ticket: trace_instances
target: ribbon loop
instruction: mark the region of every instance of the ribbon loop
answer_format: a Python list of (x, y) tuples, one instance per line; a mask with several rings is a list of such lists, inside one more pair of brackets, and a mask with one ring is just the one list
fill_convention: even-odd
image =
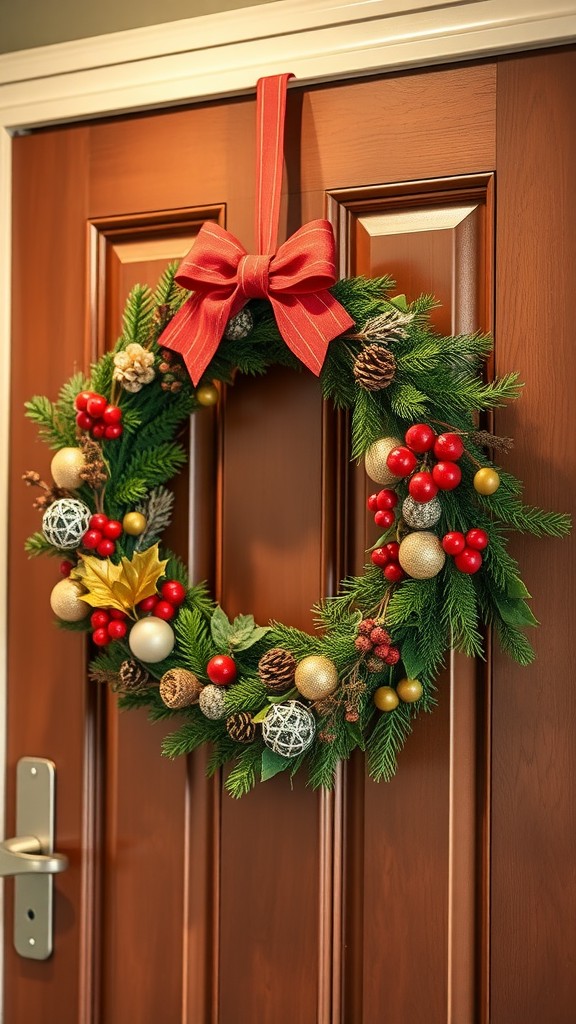
[(238, 286), (239, 292), (246, 300), (254, 298), (267, 298), (269, 293), (269, 271), (272, 255), (261, 255), (255, 256), (247, 254), (241, 258), (238, 267)]

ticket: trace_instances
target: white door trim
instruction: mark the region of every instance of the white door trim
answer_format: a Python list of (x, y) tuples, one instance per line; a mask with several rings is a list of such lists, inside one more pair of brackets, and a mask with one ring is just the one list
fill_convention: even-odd
[(568, 43), (576, 39), (576, 0), (311, 0), (280, 0), (260, 6), (0, 55), (0, 366), (0, 608), (0, 774), (0, 829), (4, 820), (6, 665), (7, 538), (10, 323), (11, 189), (11, 140), (14, 133), (54, 123), (184, 103), (252, 91), (259, 76), (290, 70), (305, 84)]

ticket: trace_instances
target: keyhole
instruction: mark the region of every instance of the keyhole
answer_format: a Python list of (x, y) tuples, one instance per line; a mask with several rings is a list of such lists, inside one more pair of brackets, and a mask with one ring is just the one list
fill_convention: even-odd
[(34, 910), (30, 908), (30, 909), (27, 910), (27, 916), (30, 921), (33, 921), (35, 918), (35, 914)]

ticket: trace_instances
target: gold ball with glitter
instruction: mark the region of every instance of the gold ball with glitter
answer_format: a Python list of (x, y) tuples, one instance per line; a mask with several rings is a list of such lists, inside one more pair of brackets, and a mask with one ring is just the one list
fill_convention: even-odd
[(310, 700), (319, 700), (334, 692), (338, 685), (338, 671), (335, 664), (325, 656), (312, 655), (304, 658), (296, 667), (294, 681), (297, 688), (302, 695)]
[(399, 698), (405, 703), (411, 703), (415, 702), (421, 698), (423, 693), (423, 687), (421, 683), (418, 679), (413, 679), (403, 678), (398, 682), (396, 690)]
[(473, 481), (474, 487), (477, 493), (486, 496), (492, 495), (500, 487), (500, 477), (496, 470), (489, 467), (483, 467), (476, 472)]
[(391, 450), (402, 445), (401, 439), (392, 437), (384, 437), (372, 443), (365, 454), (365, 470), (370, 479), (383, 485), (388, 486), (396, 484), (400, 478), (391, 472), (388, 467), (386, 460)]
[(442, 569), (445, 563), (446, 556), (439, 539), (435, 534), (427, 531), (409, 533), (400, 543), (398, 558), (400, 565), (407, 575), (415, 579), (428, 579), (436, 576)]
[(122, 523), (124, 533), (125, 533), (131, 536), (139, 536), (145, 531), (147, 524), (147, 519), (141, 512), (129, 512), (124, 515)]
[(437, 496), (425, 503), (418, 502), (409, 494), (404, 500), (402, 504), (402, 517), (407, 526), (417, 530), (428, 530), (437, 524), (441, 517), (442, 511), (442, 506)]
[(80, 621), (88, 616), (91, 610), (87, 603), (81, 599), (82, 594), (86, 594), (86, 590), (79, 582), (66, 578), (57, 583), (52, 590), (50, 597), (50, 603), (52, 610), (59, 619), (66, 622), (73, 622)]
[(80, 487), (83, 481), (81, 474), (85, 467), (85, 462), (82, 450), (76, 447), (64, 447), (57, 451), (51, 461), (51, 475), (58, 488), (69, 490), (74, 490)]

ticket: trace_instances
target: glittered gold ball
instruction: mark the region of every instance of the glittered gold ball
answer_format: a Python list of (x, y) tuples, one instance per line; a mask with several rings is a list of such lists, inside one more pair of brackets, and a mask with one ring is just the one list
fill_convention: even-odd
[(368, 449), (365, 454), (365, 469), (368, 476), (375, 482), (388, 486), (396, 484), (400, 478), (391, 472), (386, 463), (388, 455), (392, 449), (402, 445), (401, 439), (390, 437), (384, 437), (374, 442)]
[(309, 700), (318, 700), (329, 695), (338, 687), (338, 671), (334, 663), (325, 656), (308, 656), (298, 663), (295, 672), (295, 684), (300, 693)]
[(85, 467), (84, 457), (81, 449), (74, 447), (66, 447), (57, 451), (54, 456), (51, 463), (51, 475), (58, 488), (69, 490), (74, 490), (81, 486), (82, 480), (80, 473)]
[(444, 566), (446, 556), (439, 539), (435, 534), (427, 531), (420, 531), (409, 534), (401, 541), (398, 554), (399, 563), (404, 571), (411, 577), (417, 579), (428, 579), (437, 575)]
[(375, 705), (379, 710), (387, 712), (393, 711), (399, 705), (399, 698), (395, 689), (389, 686), (381, 686), (374, 692), (373, 699)]
[(483, 467), (476, 472), (473, 482), (475, 490), (480, 494), (488, 496), (494, 493), (500, 487), (500, 478), (498, 473), (494, 469), (487, 467)]
[(216, 405), (219, 399), (219, 393), (217, 388), (212, 384), (210, 385), (204, 385), (198, 388), (197, 387), (196, 396), (197, 400), (200, 405), (206, 407), (210, 407)]
[(420, 699), (423, 693), (423, 687), (419, 680), (403, 678), (397, 683), (397, 693), (399, 698), (406, 703), (411, 703)]
[(130, 512), (125, 515), (122, 522), (123, 530), (126, 534), (133, 536), (138, 536), (142, 534), (146, 528), (147, 524), (147, 519), (141, 512)]
[(50, 603), (52, 610), (58, 618), (66, 622), (74, 622), (79, 621), (87, 617), (91, 610), (87, 603), (80, 599), (82, 594), (86, 594), (86, 590), (79, 582), (66, 578), (57, 583), (50, 594)]

